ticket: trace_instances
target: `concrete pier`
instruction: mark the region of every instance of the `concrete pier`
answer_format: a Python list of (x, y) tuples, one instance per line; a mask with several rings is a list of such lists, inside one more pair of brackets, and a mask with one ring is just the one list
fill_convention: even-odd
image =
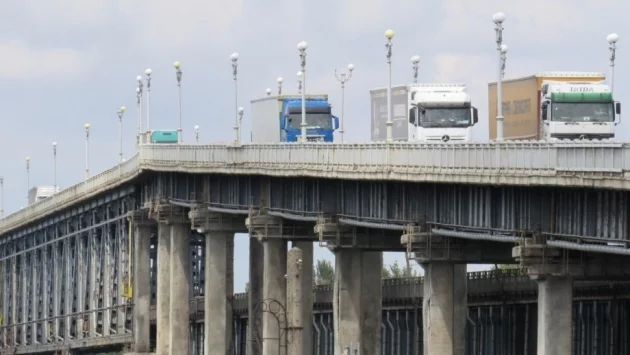
[(336, 261), (333, 308), (335, 326), (334, 347), (334, 355), (342, 355), (346, 347), (359, 345), (359, 354), (364, 355), (380, 355), (381, 350), (382, 288), (381, 284), (382, 274), (382, 252), (372, 251), (364, 251), (356, 249), (339, 249), (334, 252)]
[(170, 276), (170, 286), (169, 341), (169, 355), (188, 354), (190, 339), (189, 332), (190, 294), (190, 271), (189, 254), (190, 226), (188, 221), (183, 221), (171, 224)]
[[(293, 242), (293, 246), (301, 250), (301, 256), (300, 289), (301, 295), (300, 299), (303, 305), (311, 305), (313, 302), (313, 291), (314, 277), (313, 273), (314, 267), (314, 260), (313, 258), (314, 246), (312, 241), (301, 241), (299, 242)], [(303, 306), (301, 309), (302, 327), (301, 338), (302, 350), (301, 354), (307, 355), (313, 351), (313, 322), (305, 321), (306, 320), (313, 319), (313, 308), (308, 306)], [(288, 266), (287, 274), (291, 270), (291, 266)]]
[(262, 311), (260, 306), (263, 299), (264, 256), (264, 251), (262, 243), (258, 238), (252, 238), (250, 233), (249, 257), (250, 259), (249, 267), (248, 312), (248, 318), (250, 321), (247, 331), (247, 355), (262, 355), (262, 327), (259, 327), (255, 324), (262, 321)]
[(263, 297), (263, 303), (262, 307), (266, 307), (262, 315), (263, 355), (286, 355), (287, 350), (286, 346), (287, 342), (286, 336), (287, 320), (286, 306), (287, 286), (285, 277), (287, 268), (287, 242), (280, 238), (269, 238), (263, 240), (264, 258)]
[(573, 285), (571, 277), (561, 276), (546, 276), (545, 278), (538, 281), (538, 332), (537, 355), (572, 355), (572, 347)]
[(422, 265), (425, 270), (423, 305), (423, 315), (424, 355), (465, 355), (466, 345), (467, 299), (467, 279), (466, 264), (456, 264), (449, 262), (434, 261)]
[(170, 339), (169, 332), (170, 327), (169, 323), (170, 309), (170, 290), (171, 286), (170, 282), (171, 232), (169, 226), (161, 223), (158, 228), (157, 273), (157, 283), (156, 308), (157, 318), (156, 355), (169, 355), (169, 343)]
[(130, 215), (134, 230), (133, 239), (133, 299), (134, 303), (133, 314), (134, 319), (133, 326), (134, 342), (133, 351), (137, 353), (150, 352), (150, 319), (149, 315), (150, 299), (150, 277), (146, 276), (150, 274), (150, 241), (151, 229), (156, 223), (148, 219), (148, 214), (140, 211), (135, 211)]

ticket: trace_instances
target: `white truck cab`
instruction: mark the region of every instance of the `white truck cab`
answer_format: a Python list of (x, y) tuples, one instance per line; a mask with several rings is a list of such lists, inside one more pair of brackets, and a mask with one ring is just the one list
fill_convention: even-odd
[(472, 128), (478, 121), (478, 112), (476, 108), (471, 106), (471, 99), (467, 92), (466, 84), (414, 84), (408, 85), (409, 121), (409, 141), (456, 143), (456, 142), (472, 142)]

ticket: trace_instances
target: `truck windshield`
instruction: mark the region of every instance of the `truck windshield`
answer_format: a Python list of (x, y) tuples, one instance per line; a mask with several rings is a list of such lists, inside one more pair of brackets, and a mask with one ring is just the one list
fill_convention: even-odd
[[(306, 119), (307, 127), (310, 128), (326, 129), (330, 129), (332, 125), (331, 114), (321, 113), (306, 113)], [(302, 117), (301, 113), (294, 113), (289, 115), (288, 124), (289, 128), (294, 129), (300, 129), (301, 127)]]
[(420, 108), (420, 127), (466, 127), (471, 125), (471, 117), (470, 108)]
[(552, 103), (552, 115), (551, 120), (561, 122), (610, 122), (614, 121), (613, 107), (612, 103)]

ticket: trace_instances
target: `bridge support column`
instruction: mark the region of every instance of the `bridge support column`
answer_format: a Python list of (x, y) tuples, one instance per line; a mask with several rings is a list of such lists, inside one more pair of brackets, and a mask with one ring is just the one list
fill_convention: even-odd
[(262, 329), (258, 329), (253, 320), (262, 319), (262, 311), (258, 306), (263, 302), (263, 287), (264, 265), (264, 251), (262, 243), (258, 238), (252, 238), (250, 232), (249, 244), (249, 256), (250, 260), (249, 267), (248, 314), (249, 325), (247, 328), (247, 355), (262, 355)]
[(134, 228), (133, 243), (133, 291), (132, 295), (134, 303), (133, 312), (133, 329), (134, 341), (133, 350), (138, 353), (150, 352), (150, 318), (149, 316), (150, 304), (150, 239), (151, 229), (156, 223), (148, 218), (148, 213), (141, 211), (134, 211), (129, 213)]
[(572, 350), (573, 283), (571, 278), (567, 276), (561, 277), (553, 276), (549, 276), (538, 281), (538, 332), (537, 355), (572, 355)]
[(421, 264), (425, 270), (423, 304), (423, 317), (424, 355), (465, 355), (466, 345), (467, 299), (467, 279), (466, 264), (455, 264), (451, 262), (438, 261)]
[[(313, 271), (314, 267), (313, 254), (314, 250), (312, 241), (302, 241), (298, 242), (293, 242), (293, 246), (302, 249), (302, 262), (300, 275), (301, 277), (300, 282), (301, 280), (300, 290), (301, 288), (300, 304), (302, 324), (301, 341), (302, 347), (301, 354), (311, 354), (313, 350), (313, 307), (311, 306), (313, 303)], [(294, 267), (292, 264), (287, 267), (290, 268)], [(289, 308), (291, 305), (287, 305)]]
[(335, 254), (335, 274), (333, 304), (335, 355), (341, 355), (348, 346), (359, 347), (360, 355), (380, 355), (381, 347), (382, 291), (382, 252), (372, 251), (365, 251), (354, 249), (336, 249)]
[(150, 214), (158, 223), (158, 266), (157, 347), (156, 355), (171, 354), (189, 354), (189, 313), (190, 309), (189, 298), (190, 265), (189, 260), (190, 223), (182, 207), (165, 204), (155, 205)]
[(189, 217), (191, 221), (191, 227), (206, 236), (205, 261), (205, 278), (204, 295), (205, 299), (204, 326), (204, 354), (211, 355), (224, 355), (232, 352), (233, 328), (233, 315), (232, 300), (233, 296), (234, 232), (242, 229), (242, 220), (236, 220), (233, 216), (214, 213), (209, 212), (205, 206), (198, 206), (189, 212)]
[[(287, 355), (287, 317), (286, 308), (287, 286), (285, 275), (287, 268), (287, 243), (282, 237), (282, 228), (283, 224), (282, 219), (265, 215), (261, 215), (248, 218), (246, 223), (248, 227), (262, 243), (263, 249), (263, 301), (255, 306), (256, 312), (255, 316), (262, 316), (262, 355)], [(257, 320), (253, 318), (251, 324), (256, 327)]]

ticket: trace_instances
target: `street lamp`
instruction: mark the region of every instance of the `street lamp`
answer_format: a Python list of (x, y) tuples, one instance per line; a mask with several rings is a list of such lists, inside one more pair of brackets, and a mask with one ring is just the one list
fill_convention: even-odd
[(506, 57), (506, 55), (508, 51), (508, 46), (502, 43), (500, 52), (501, 54), (501, 78), (503, 79), (505, 75)]
[(147, 85), (146, 83), (147, 93), (147, 102), (146, 106), (147, 116), (147, 126), (146, 137), (145, 142), (148, 143), (150, 142), (150, 102), (151, 82), (151, 78), (152, 70), (149, 68), (145, 70)]
[(137, 121), (138, 119), (137, 128), (138, 132), (137, 133), (137, 145), (139, 146), (142, 142), (142, 106), (143, 84), (143, 80), (142, 76), (137, 76), (136, 78), (138, 85), (136, 89), (137, 97)]
[(609, 43), (610, 56), (611, 78), (611, 92), (613, 92), (614, 88), (614, 70), (616, 54), (616, 42), (618, 41), (619, 37), (616, 33), (612, 33), (607, 36), (607, 40)]
[(238, 111), (238, 93), (237, 80), (238, 64), (239, 54), (235, 52), (231, 54), (230, 58), (232, 62), (233, 77), (234, 83), (234, 94), (235, 102), (234, 100), (235, 113), (236, 113), (234, 129), (235, 135), (235, 143), (238, 143), (239, 139), (239, 131), (238, 122), (239, 118)]
[(302, 120), (301, 125), (301, 142), (304, 143), (307, 141), (306, 134), (306, 110), (305, 106), (306, 76), (306, 50), (308, 46), (306, 42), (302, 41), (297, 46), (299, 52), (301, 69), (302, 74), (301, 79), (302, 90), (301, 91)]
[(277, 79), (278, 95), (280, 96), (282, 93), (282, 87), (283, 79), (282, 77), (278, 77)]
[(84, 124), (85, 134), (85, 163), (86, 181), (89, 177), (89, 141), (90, 125), (91, 124), (88, 123)]
[(244, 112), (244, 108), (242, 107), (238, 107), (237, 111), (238, 117), (238, 124), (239, 130), (238, 129), (239, 138), (238, 136), (240, 142), (242, 129), (242, 120)]
[(179, 117), (178, 140), (179, 144), (183, 143), (183, 139), (182, 116), (182, 93), (181, 82), (182, 76), (181, 63), (178, 61), (174, 61), (173, 65), (176, 71), (176, 75), (178, 88), (178, 99), (179, 111), (178, 115)]
[(0, 218), (4, 218), (4, 178), (2, 177), (0, 177)]
[(53, 162), (54, 172), (53, 170), (54, 178), (54, 193), (57, 193), (57, 142), (52, 142), (53, 152)]
[(117, 113), (119, 120), (119, 129), (120, 145), (120, 149), (119, 153), (120, 163), (122, 163), (123, 157), (123, 132), (122, 119), (126, 108), (123, 104), (118, 110)]
[(29, 199), (30, 181), (30, 162), (31, 158), (27, 156), (25, 160), (26, 162), (27, 183), (27, 207), (29, 204)]
[(302, 71), (298, 71), (296, 75), (297, 75), (298, 85), (298, 94), (301, 94), (302, 90), (303, 73)]
[(417, 84), (418, 73), (419, 67), (420, 58), (419, 55), (415, 55), (411, 57), (412, 67), (413, 69), (414, 83)]
[(197, 125), (195, 125), (194, 128), (196, 140), (197, 145), (199, 142), (199, 137), (200, 127)]
[(267, 96), (270, 96), (271, 94), (271, 89), (269, 88), (267, 88), (266, 91)]
[(338, 74), (335, 68), (335, 78), (340, 82), (341, 86), (342, 95), (341, 110), (341, 126), (339, 131), (340, 133), (341, 142), (343, 143), (344, 131), (344, 113), (345, 91), (345, 83), (351, 79), (354, 68), (354, 64), (350, 64), (347, 66), (348, 72), (346, 73), (342, 73)]
[(502, 34), (504, 29), (502, 23), (506, 20), (506, 15), (501, 12), (496, 12), (492, 17), (493, 22), (495, 23), (495, 27), (497, 50), (499, 53), (498, 80), (497, 81), (497, 115), (496, 119), (497, 123), (497, 132), (496, 141), (503, 141), (504, 137), (503, 130), (503, 121), (504, 119), (502, 109), (502, 75), (504, 71), (503, 66), (503, 58), (504, 54), (502, 50)]
[(391, 96), (391, 81), (392, 77), (391, 70), (391, 60), (393, 43), (392, 40), (395, 35), (394, 31), (390, 29), (385, 31), (385, 36), (387, 40), (385, 44), (386, 50), (386, 54), (388, 69), (388, 78), (387, 101), (387, 120), (386, 125), (387, 139), (386, 137), (388, 143), (392, 141), (392, 129), (393, 121), (392, 123)]

